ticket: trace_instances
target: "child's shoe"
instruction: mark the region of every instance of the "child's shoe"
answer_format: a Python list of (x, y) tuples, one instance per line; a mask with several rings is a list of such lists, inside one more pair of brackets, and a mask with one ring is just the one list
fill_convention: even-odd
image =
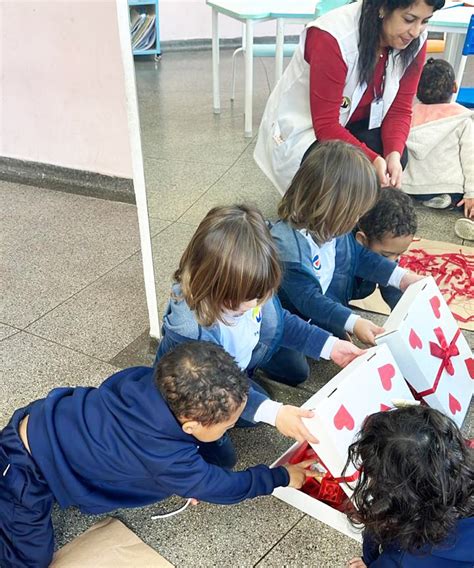
[(421, 202), (424, 206), (436, 209), (448, 209), (451, 205), (451, 196), (448, 194), (440, 194), (428, 200)]
[(461, 239), (467, 240), (474, 241), (474, 220), (467, 218), (461, 218), (456, 221), (454, 228), (455, 234)]

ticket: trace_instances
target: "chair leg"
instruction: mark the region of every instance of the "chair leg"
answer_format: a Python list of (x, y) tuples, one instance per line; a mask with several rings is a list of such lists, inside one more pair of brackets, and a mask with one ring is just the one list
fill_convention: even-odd
[(243, 52), (244, 51), (242, 47), (235, 50), (232, 57), (232, 76), (231, 97), (231, 101), (235, 101), (235, 85), (236, 65), (236, 56), (239, 52)]

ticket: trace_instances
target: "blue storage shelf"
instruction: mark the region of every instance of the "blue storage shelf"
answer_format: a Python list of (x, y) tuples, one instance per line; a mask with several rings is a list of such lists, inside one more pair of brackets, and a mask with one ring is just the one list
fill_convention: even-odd
[(161, 55), (160, 39), (159, 16), (159, 0), (128, 0), (128, 4), (129, 8), (138, 8), (143, 7), (146, 12), (155, 14), (155, 20), (154, 24), (156, 33), (156, 39), (153, 46), (148, 49), (134, 49), (132, 54), (137, 56), (146, 55), (154, 55), (156, 56)]

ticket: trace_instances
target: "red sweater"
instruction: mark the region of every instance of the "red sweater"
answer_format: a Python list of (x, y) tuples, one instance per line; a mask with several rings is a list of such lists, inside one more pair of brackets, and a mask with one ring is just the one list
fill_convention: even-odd
[[(327, 32), (311, 26), (308, 30), (305, 46), (305, 60), (310, 64), (310, 104), (313, 126), (318, 140), (339, 139), (358, 145), (373, 162), (377, 154), (356, 138), (343, 126), (339, 123), (339, 114), (347, 72), (347, 66), (343, 59), (337, 40)], [(385, 156), (394, 151), (403, 152), (409, 132), (412, 113), (412, 104), (416, 92), (426, 53), (426, 41), (425, 44), (408, 68), (400, 81), (398, 92), (382, 123), (381, 134)], [(389, 49), (385, 49), (376, 66), (373, 78), (357, 107), (349, 120), (349, 124), (369, 117), (371, 103), (374, 97), (374, 86), (377, 93), (381, 90), (382, 78)]]

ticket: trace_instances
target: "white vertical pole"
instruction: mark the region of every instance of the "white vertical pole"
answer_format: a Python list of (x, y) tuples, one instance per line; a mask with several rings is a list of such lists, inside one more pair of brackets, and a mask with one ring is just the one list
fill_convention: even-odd
[(213, 81), (213, 110), (214, 114), (220, 114), (220, 89), (219, 66), (219, 40), (218, 19), (219, 15), (216, 9), (212, 7), (212, 59)]
[(284, 40), (284, 19), (278, 18), (276, 22), (276, 41), (275, 64), (275, 85), (277, 84), (282, 75), (283, 71), (283, 62)]
[(140, 131), (140, 127), (134, 65), (131, 43), (128, 4), (127, 0), (116, 0), (118, 27), (124, 72), (125, 87), (129, 134), (132, 161), (133, 181), (138, 217), (145, 289), (150, 327), (150, 336), (160, 339), (160, 331), (156, 293), (152, 251), (147, 202)]
[(245, 116), (244, 137), (252, 137), (252, 108), (253, 100), (252, 102), (253, 94), (253, 21), (247, 18), (246, 23), (245, 46)]

